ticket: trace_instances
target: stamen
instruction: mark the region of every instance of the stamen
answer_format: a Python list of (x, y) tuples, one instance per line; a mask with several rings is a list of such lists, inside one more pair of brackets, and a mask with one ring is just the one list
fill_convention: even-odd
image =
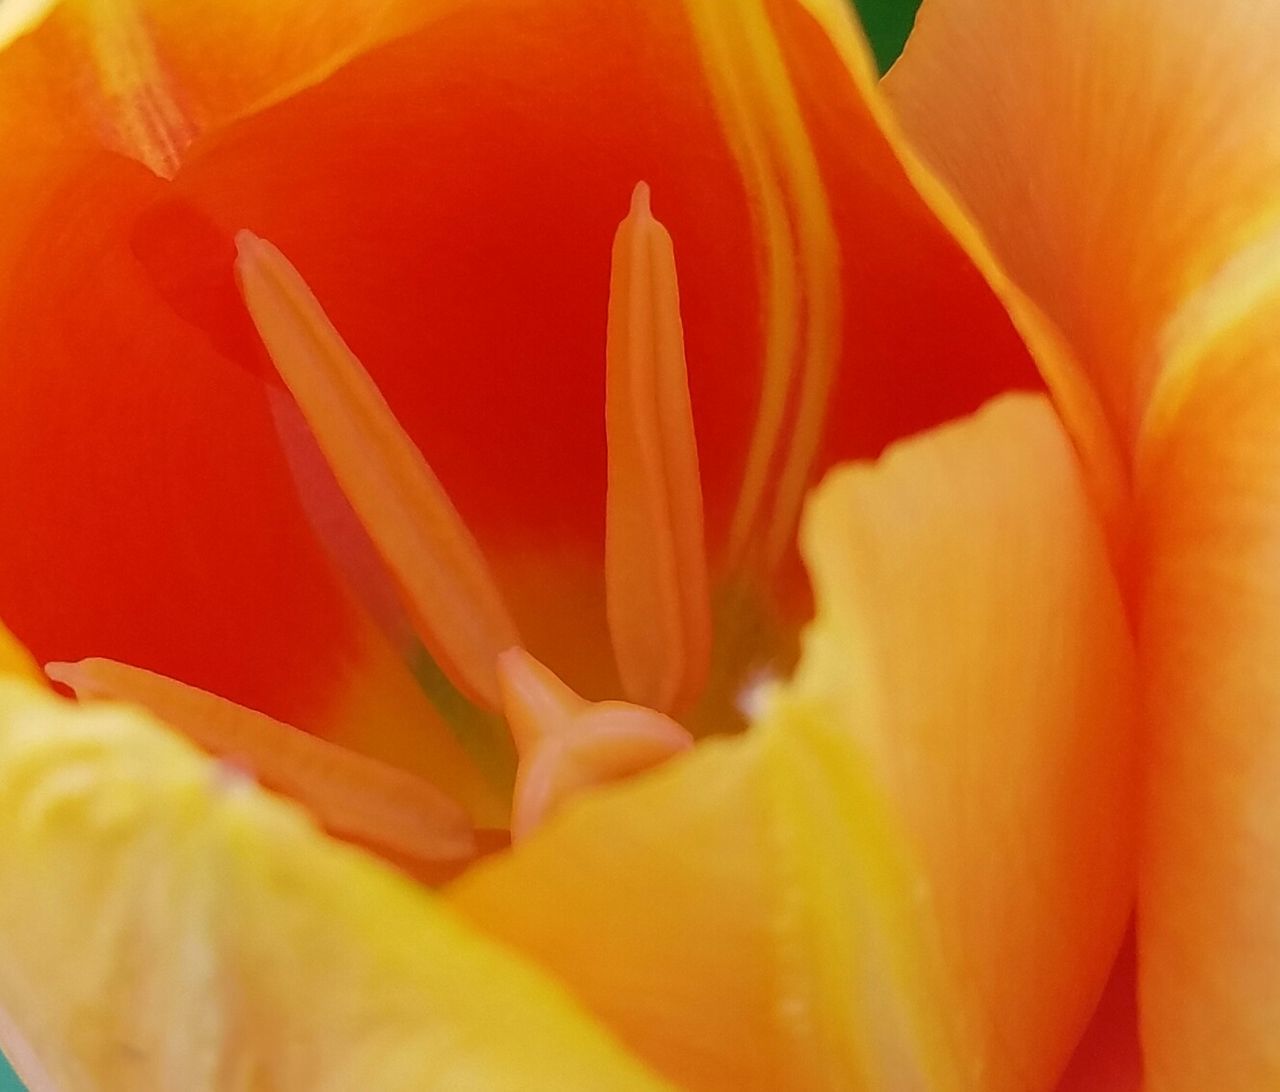
[(494, 665), (499, 652), (520, 642), (518, 634), (479, 547), (432, 470), (400, 426), (369, 375), (338, 334), (301, 276), (274, 246), (244, 230), (237, 235), (237, 268), (243, 297), (274, 364), (296, 400), (341, 487), (393, 577), (425, 645), (458, 688), (493, 709), (500, 702)]
[(618, 701), (591, 703), (576, 695), (553, 673), (522, 649), (514, 648), (500, 656), (499, 669), (505, 714), (520, 754), (511, 827), (513, 841), (522, 838), (573, 793), (643, 771), (693, 746), (692, 736), (670, 718), (654, 710)]
[(701, 488), (689, 393), (673, 247), (668, 232), (650, 213), (648, 187), (641, 182), (634, 191), (630, 213), (620, 226), (614, 243), (607, 341), (607, 399), (608, 477), (606, 543), (606, 581), (608, 618), (624, 692), (634, 702), (665, 711), (676, 711), (694, 701), (705, 682), (710, 658), (711, 628)]
[(137, 703), (210, 754), (248, 768), (265, 787), (289, 796), (310, 810), (325, 828), (335, 835), (359, 843), (402, 863), (427, 864), (467, 859), (475, 854), (474, 834), (463, 810), (433, 785), (402, 770), (348, 750), (249, 709), (164, 676), (113, 661), (95, 658), (73, 663), (50, 663), (45, 670), (50, 678), (71, 688), (81, 699), (104, 698)]

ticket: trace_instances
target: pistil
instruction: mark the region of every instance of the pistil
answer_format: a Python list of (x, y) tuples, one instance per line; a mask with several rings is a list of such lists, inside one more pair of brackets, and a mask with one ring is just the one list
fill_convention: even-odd
[(511, 826), (513, 840), (520, 840), (572, 795), (583, 790), (639, 773), (693, 746), (692, 736), (667, 716), (652, 709), (620, 701), (588, 702), (572, 691), (557, 676), (522, 649), (511, 649), (500, 658), (499, 669), (505, 714), (520, 756)]

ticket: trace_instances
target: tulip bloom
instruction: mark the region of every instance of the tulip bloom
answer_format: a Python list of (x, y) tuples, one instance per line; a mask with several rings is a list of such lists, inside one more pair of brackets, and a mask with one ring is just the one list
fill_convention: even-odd
[[(0, 955), (0, 1043), (33, 1087), (687, 1087), (1048, 1088), (1132, 1064), (1133, 1036), (1106, 1023), (1133, 987), (1114, 968), (1138, 879), (1143, 1049), (1157, 1087), (1266, 1087), (1271, 1074), (1268, 884), (1269, 689), (1259, 665), (1273, 634), (1269, 427), (1276, 156), (1262, 33), (1230, 4), (1213, 39), (1199, 44), (1181, 4), (928, 0), (908, 52), (881, 88), (849, 12), (834, 0), (590, 4), (582, 0), (190, 5), (66, 0), (5, 8), (0, 73), (6, 211), (0, 221), (4, 405), (23, 407), (0, 437), (5, 476), (0, 611), (31, 650), (60, 677), (87, 695), (81, 706), (47, 693), (17, 645), (0, 654)], [(1033, 360), (1053, 396), (1010, 395), (956, 424), (993, 393), (1038, 385)]]

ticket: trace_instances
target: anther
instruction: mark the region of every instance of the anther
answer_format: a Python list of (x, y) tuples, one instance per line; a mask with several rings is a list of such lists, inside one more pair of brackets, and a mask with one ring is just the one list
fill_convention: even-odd
[(613, 247), (607, 342), (607, 406), (608, 474), (606, 540), (606, 582), (608, 619), (624, 693), (631, 701), (669, 713), (690, 705), (704, 685), (710, 661), (711, 624), (701, 487), (689, 391), (673, 248), (670, 236), (650, 211), (648, 186), (641, 182), (635, 189), (630, 212), (618, 230)]
[(143, 707), (203, 750), (251, 774), (265, 787), (287, 795), (307, 808), (328, 831), (399, 860), (419, 865), (463, 860), (475, 854), (473, 830), (462, 808), (433, 785), (407, 772), (343, 748), (247, 708), (161, 675), (106, 659), (89, 659), (74, 663), (52, 663), (45, 666), (48, 677), (71, 688), (80, 697), (128, 701)]
[(271, 358), (298, 405), (339, 484), (393, 578), (425, 646), (460, 690), (493, 709), (499, 704), (494, 665), (499, 652), (519, 642), (519, 636), (482, 553), (438, 479), (398, 422), (367, 372), (337, 332), (300, 274), (274, 246), (244, 230), (237, 234), (237, 269), (242, 295)]

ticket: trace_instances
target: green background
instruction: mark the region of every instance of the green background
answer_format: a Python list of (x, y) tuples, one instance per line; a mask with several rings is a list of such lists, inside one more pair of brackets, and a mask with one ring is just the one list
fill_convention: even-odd
[[(921, 0), (853, 0), (861, 16), (881, 71), (885, 70), (899, 54), (913, 23), (914, 17)], [(0, 1092), (24, 1092), (24, 1087), (0, 1057)]]
[(921, 0), (853, 0), (861, 17), (881, 71), (885, 71), (901, 51), (913, 24)]

